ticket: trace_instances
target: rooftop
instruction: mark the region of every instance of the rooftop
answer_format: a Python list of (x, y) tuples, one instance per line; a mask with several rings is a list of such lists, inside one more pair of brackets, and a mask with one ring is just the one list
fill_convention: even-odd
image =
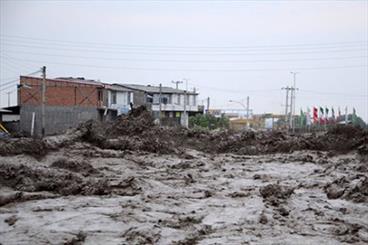
[[(158, 86), (145, 85), (135, 84), (113, 84), (115, 85), (125, 87), (134, 90), (138, 90), (143, 91), (149, 93), (159, 93), (160, 91), (160, 87)], [(161, 88), (161, 92), (164, 93), (169, 93), (182, 94), (186, 91), (169, 87), (162, 86)], [(189, 94), (196, 94), (198, 93), (191, 91), (186, 92)]]

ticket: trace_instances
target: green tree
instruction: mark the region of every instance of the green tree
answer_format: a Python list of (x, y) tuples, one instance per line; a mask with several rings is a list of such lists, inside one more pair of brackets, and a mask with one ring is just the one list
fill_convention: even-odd
[(228, 128), (229, 126), (229, 120), (227, 117), (223, 116), (219, 117), (215, 117), (211, 115), (207, 115), (197, 114), (197, 115), (189, 117), (189, 126), (192, 127), (198, 127), (211, 129), (224, 128)]

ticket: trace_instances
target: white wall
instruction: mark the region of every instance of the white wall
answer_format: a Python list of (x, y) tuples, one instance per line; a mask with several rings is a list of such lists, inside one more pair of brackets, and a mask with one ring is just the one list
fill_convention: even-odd
[(121, 113), (126, 113), (129, 111), (130, 107), (130, 102), (133, 102), (133, 93), (131, 92), (116, 91), (116, 103), (113, 104), (112, 100), (112, 96), (113, 92), (109, 90), (108, 93), (108, 107), (113, 109), (117, 109), (118, 111), (118, 115), (123, 114)]

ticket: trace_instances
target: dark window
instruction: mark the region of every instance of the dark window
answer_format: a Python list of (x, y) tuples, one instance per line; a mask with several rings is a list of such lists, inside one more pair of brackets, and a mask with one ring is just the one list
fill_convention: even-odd
[(116, 104), (116, 91), (112, 91), (111, 94), (111, 104)]
[(98, 90), (98, 101), (102, 101), (103, 99), (103, 95), (101, 90)]

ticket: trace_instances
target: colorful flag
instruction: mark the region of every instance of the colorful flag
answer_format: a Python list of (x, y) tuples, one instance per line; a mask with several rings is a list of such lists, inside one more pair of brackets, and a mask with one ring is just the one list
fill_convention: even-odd
[(310, 109), (308, 106), (306, 116), (306, 125), (309, 126), (311, 125), (311, 118), (310, 113)]
[(329, 110), (326, 106), (325, 109), (325, 123), (327, 124), (329, 120), (328, 118)]
[(313, 121), (314, 123), (318, 123), (318, 108), (317, 107), (313, 107)]
[(302, 109), (300, 111), (300, 125), (301, 127), (305, 126), (306, 116)]
[(320, 112), (319, 116), (320, 120), (320, 124), (323, 124), (324, 122), (324, 110), (321, 106), (320, 108)]

